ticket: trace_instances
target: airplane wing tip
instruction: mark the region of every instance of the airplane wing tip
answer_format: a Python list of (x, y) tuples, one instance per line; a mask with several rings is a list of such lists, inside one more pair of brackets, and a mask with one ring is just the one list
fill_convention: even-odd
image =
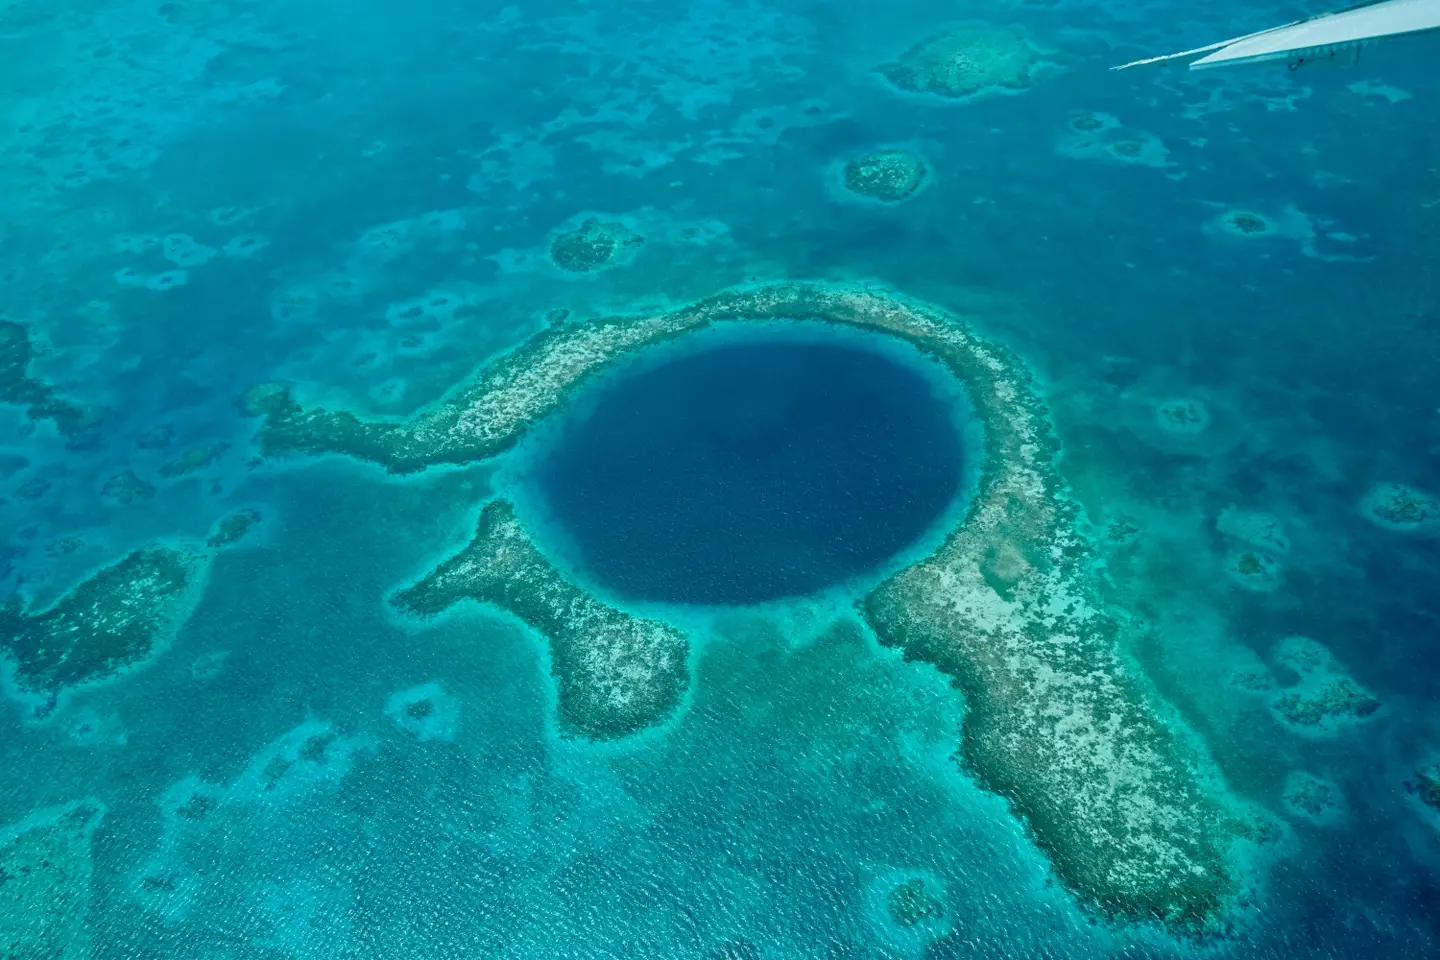
[(1440, 0), (1363, 0), (1350, 8), (1312, 17), (1175, 54), (1139, 60), (1109, 68), (1115, 71), (1197, 55), (1204, 55), (1189, 64), (1190, 69), (1206, 69), (1219, 66), (1296, 58), (1302, 60), (1332, 58), (1376, 41), (1423, 33), (1440, 32)]

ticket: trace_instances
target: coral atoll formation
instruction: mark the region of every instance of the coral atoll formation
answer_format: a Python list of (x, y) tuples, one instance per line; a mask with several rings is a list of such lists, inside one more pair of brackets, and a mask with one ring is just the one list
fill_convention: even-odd
[(88, 800), (38, 811), (19, 823), (0, 828), (0, 957), (66, 960), (90, 955), (85, 944), (84, 921), (90, 905), (91, 835), (104, 815), (104, 807), (96, 801)]
[(909, 197), (919, 190), (927, 177), (927, 168), (919, 156), (904, 150), (882, 150), (853, 158), (844, 165), (841, 176), (846, 189), (862, 197), (886, 203), (896, 203)]
[(52, 385), (29, 374), (29, 366), (37, 353), (27, 326), (12, 321), (0, 320), (0, 402), (24, 406), (28, 417), (33, 421), (50, 420), (61, 434), (73, 440), (85, 434), (97, 425), (99, 419), (97, 411), (63, 399)]
[(956, 27), (922, 40), (908, 49), (895, 61), (879, 65), (875, 70), (897, 88), (913, 93), (927, 93), (949, 98), (960, 98), (992, 90), (1021, 91), (1033, 85), (1038, 71), (1047, 61), (1020, 29), (990, 24), (977, 24)]
[(0, 611), (0, 650), (10, 662), (10, 691), (37, 720), (51, 714), (62, 695), (74, 689), (100, 682), (149, 660), (162, 648), (196, 601), (206, 568), (204, 553), (186, 546), (156, 546), (137, 550), (78, 584), (45, 611), (26, 611), (19, 596), (12, 597)]
[(591, 218), (582, 222), (577, 228), (560, 233), (551, 242), (549, 252), (552, 262), (563, 270), (576, 273), (590, 272), (612, 264), (626, 250), (643, 243), (643, 239), (621, 223)]
[(559, 691), (561, 723), (565, 730), (597, 739), (616, 739), (658, 722), (676, 708), (688, 680), (688, 643), (683, 633), (668, 624), (637, 617), (605, 604), (566, 580), (535, 546), (508, 503), (496, 500), (483, 509), (474, 538), (464, 550), (431, 571), (420, 582), (394, 596), (396, 606), (416, 615), (434, 615), (467, 597), (509, 611), (547, 638)]
[[(483, 459), (507, 449), (596, 372), (645, 346), (723, 322), (808, 319), (895, 336), (938, 360), (964, 385), (984, 430), (984, 463), (966, 519), (934, 555), (895, 574), (864, 598), (859, 609), (883, 643), (939, 667), (964, 692), (968, 706), (961, 756), (981, 784), (1009, 800), (1068, 886), (1109, 915), (1165, 921), (1191, 930), (1212, 923), (1240, 889), (1228, 849), (1244, 829), (1230, 803), (1200, 772), (1198, 757), (1160, 717), (1148, 684), (1116, 647), (1122, 624), (1099, 600), (1094, 552), (1081, 532), (1081, 517), (1054, 462), (1059, 445), (1025, 366), (951, 315), (896, 297), (863, 290), (791, 284), (728, 293), (669, 312), (549, 328), (494, 363), (426, 412), (406, 422), (365, 421), (350, 413), (305, 409), (279, 384), (251, 390), (244, 404), (264, 419), (258, 438), (268, 454), (340, 452), (402, 472)], [(685, 637), (673, 628), (610, 608), (563, 578), (538, 550), (507, 503), (486, 506), (471, 544), (395, 597), (396, 605), (415, 614), (435, 614), (467, 596), (508, 610), (549, 638), (563, 726), (591, 737), (618, 736), (659, 721), (675, 707), (685, 682)]]

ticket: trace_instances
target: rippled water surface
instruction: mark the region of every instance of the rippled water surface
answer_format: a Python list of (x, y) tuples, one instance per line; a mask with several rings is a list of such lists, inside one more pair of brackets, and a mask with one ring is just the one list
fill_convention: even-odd
[[(33, 960), (372, 958), (1343, 958), (1440, 957), (1440, 273), (1440, 87), (1434, 38), (1380, 50), (1345, 68), (1108, 71), (1108, 66), (1297, 19), (1324, 5), (1096, 0), (783, 0), (458, 3), (453, 0), (0, 0), (0, 598), (0, 956)], [(392, 473), (365, 455), (390, 428), (442, 407), (473, 377), (612, 316), (653, 317), (719, 293), (789, 281), (876, 292), (962, 320), (1020, 372), (1054, 430), (1053, 463), (1121, 658), (1208, 790), (1228, 798), (1249, 835), (1227, 910), (1204, 930), (1110, 914), (1071, 882), (1018, 804), (965, 761), (966, 698), (943, 672), (882, 645), (859, 612), (866, 589), (943, 541), (991, 461), (967, 394), (917, 350), (868, 333), (694, 333), (580, 385), (575, 404), (498, 456)], [(683, 702), (643, 731), (597, 744), (556, 724), (562, 675), (536, 616), (464, 599), (436, 617), (401, 616), (391, 598), (466, 545), (485, 503), (508, 496), (582, 598), (676, 625), (689, 643)], [(265, 448), (251, 388), (275, 381), (305, 408), (352, 413), (351, 455)], [(1002, 537), (972, 566), (987, 612), (1005, 611), (1015, 583), (1075, 558), (1024, 552)], [(1021, 685), (1059, 684), (1060, 673), (1036, 668)]]

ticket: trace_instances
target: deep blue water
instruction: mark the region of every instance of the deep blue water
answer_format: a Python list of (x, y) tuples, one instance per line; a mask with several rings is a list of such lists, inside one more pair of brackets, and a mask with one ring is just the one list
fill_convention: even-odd
[[(1440, 748), (1440, 540), (1376, 528), (1357, 507), (1377, 481), (1440, 489), (1440, 284), (1436, 270), (1440, 82), (1429, 40), (1339, 70), (1107, 71), (1110, 65), (1288, 21), (1324, 4), (1099, 0), (587, 2), (18, 0), (0, 7), (0, 314), (29, 325), (45, 347), (32, 372), (104, 412), (103, 429), (82, 448), (0, 404), (0, 589), (44, 604), (97, 568), (156, 538), (199, 537), (234, 508), (256, 505), (268, 518), (255, 538), (218, 556), (200, 607), (145, 670), (75, 697), (43, 726), (0, 710), (0, 856), (10, 849), (7, 825), (88, 796), (109, 808), (82, 863), (77, 934), (55, 948), (67, 960), (359, 958), (1136, 958), (1197, 956), (1197, 948), (1155, 932), (1096, 924), (1060, 886), (1016, 817), (954, 762), (966, 705), (937, 673), (879, 648), (841, 608), (805, 603), (734, 612), (697, 627), (692, 691), (674, 724), (629, 743), (593, 749), (557, 736), (545, 647), (511, 619), (470, 604), (424, 624), (394, 619), (384, 599), (462, 545), (513, 463), (395, 476), (338, 458), (261, 461), (234, 398), (257, 382), (283, 378), (306, 400), (384, 417), (410, 415), (568, 309), (572, 320), (693, 300), (754, 279), (872, 283), (964, 313), (1033, 368), (1059, 430), (1065, 475), (1091, 520), (1130, 519), (1144, 534), (1105, 560), (1117, 596), (1153, 629), (1130, 653), (1237, 794), (1283, 827), (1254, 921), (1204, 954), (1261, 960), (1426, 957), (1440, 953), (1440, 823), (1403, 786)], [(1024, 26), (1064, 67), (1023, 93), (948, 104), (887, 90), (872, 69), (957, 17)], [(1257, 666), (1290, 683), (1275, 645), (1295, 633), (1314, 637), (1384, 704), (1374, 719), (1321, 737), (1295, 734), (1229, 675)], [(900, 145), (919, 152), (932, 172), (925, 190), (895, 207), (853, 202), (837, 191), (836, 166), (857, 153)], [(621, 218), (646, 241), (628, 264), (586, 276), (562, 275), (543, 260), (552, 233), (594, 214)], [(1222, 572), (1239, 539), (1220, 522), (1230, 508), (1271, 515), (1289, 542), (1272, 592), (1247, 592)], [(943, 892), (945, 930), (923, 943), (884, 923), (878, 900), (894, 879), (921, 874)], [(255, 771), (316, 722), (338, 734), (331, 763), (279, 793), (257, 789)], [(175, 234), (219, 251), (243, 235), (268, 241), (249, 257), (217, 252), (163, 292), (120, 281), (175, 268), (161, 239)], [(1345, 816), (1317, 825), (1285, 806), (1283, 785), (1298, 770), (1332, 782)], [(438, 683), (449, 725), (424, 740), (389, 708), (393, 698)], [(1204, 401), (1212, 424), (1194, 443), (1157, 433), (1155, 407), (1179, 396)], [(172, 795), (197, 779), (225, 798), (202, 824), (176, 818)], [(1256, 211), (1282, 226), (1273, 236), (1237, 239), (1213, 228), (1230, 208)], [(178, 479), (161, 470), (178, 453), (228, 442), (211, 464)], [(102, 491), (122, 469), (155, 486), (154, 496), (122, 504)], [(408, 321), (403, 307), (442, 290), (464, 309)], [(1110, 117), (1098, 141), (1076, 140), (1074, 119)], [(0, 932), (28, 922), (0, 895)], [(365, 238), (389, 225), (402, 240), (382, 251)], [(174, 433), (164, 449), (138, 441), (159, 425)], [(1130, 161), (1107, 149), (1123, 139), (1144, 145)]]
[(595, 583), (621, 596), (649, 602), (712, 605), (742, 605), (807, 594), (877, 570), (896, 554), (914, 544), (952, 503), (964, 476), (964, 455), (955, 412), (933, 383), (938, 372), (920, 370), (864, 344), (825, 342), (823, 331), (810, 341), (759, 334), (625, 372), (580, 400), (529, 475), (551, 520), (561, 527), (581, 567)]

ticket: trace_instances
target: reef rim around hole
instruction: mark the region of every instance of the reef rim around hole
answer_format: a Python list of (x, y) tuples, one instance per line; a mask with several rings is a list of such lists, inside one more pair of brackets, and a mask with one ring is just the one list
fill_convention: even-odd
[[(967, 711), (959, 757), (981, 786), (1006, 798), (1067, 887), (1105, 916), (1162, 923), (1174, 930), (1198, 934), (1226, 929), (1246, 892), (1235, 843), (1263, 839), (1268, 831), (1227, 792), (1208, 760), (1119, 645), (1133, 620), (1101, 599), (1100, 568), (1077, 506), (1057, 465), (1059, 444), (1037, 385), (1024, 363), (957, 316), (913, 300), (868, 288), (793, 283), (732, 291), (676, 309), (549, 328), (487, 366), (433, 407), (408, 420), (367, 420), (349, 411), (305, 408), (280, 384), (250, 390), (243, 405), (263, 418), (258, 439), (267, 455), (340, 453), (379, 464), (394, 474), (486, 459), (509, 449), (592, 375), (647, 345), (697, 332), (722, 321), (759, 322), (800, 318), (893, 336), (937, 359), (966, 387), (984, 431), (984, 466), (964, 520), (932, 555), (892, 575), (863, 598), (857, 610), (882, 643), (944, 671), (965, 697)], [(571, 582), (539, 550), (509, 504), (497, 499), (483, 509), (473, 541), (391, 598), (396, 608), (427, 617), (468, 598), (508, 612), (541, 633), (549, 644), (562, 732), (595, 740), (622, 738), (663, 722), (676, 710), (689, 679), (687, 635), (675, 625), (610, 605)]]

